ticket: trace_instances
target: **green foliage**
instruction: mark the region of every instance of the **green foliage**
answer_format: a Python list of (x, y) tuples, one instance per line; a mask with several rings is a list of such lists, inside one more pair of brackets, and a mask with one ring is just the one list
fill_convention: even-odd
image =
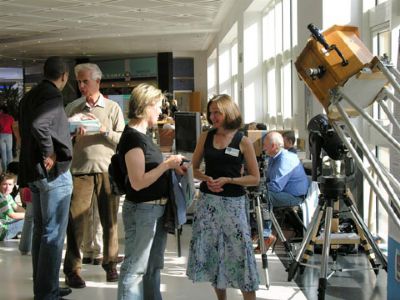
[(19, 90), (10, 86), (6, 86), (2, 89), (0, 89), (0, 107), (6, 107), (8, 111), (8, 113), (14, 117), (15, 119), (18, 115), (18, 108), (21, 97)]

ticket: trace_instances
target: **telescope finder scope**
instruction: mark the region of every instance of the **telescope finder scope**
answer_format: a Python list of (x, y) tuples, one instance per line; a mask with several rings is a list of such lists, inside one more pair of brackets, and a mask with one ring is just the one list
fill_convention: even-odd
[(329, 45), (326, 41), (324, 37), (320, 31), (314, 24), (310, 23), (307, 27), (310, 31), (311, 32), (313, 37), (320, 43), (321, 43), (326, 50), (330, 50), (330, 46)]

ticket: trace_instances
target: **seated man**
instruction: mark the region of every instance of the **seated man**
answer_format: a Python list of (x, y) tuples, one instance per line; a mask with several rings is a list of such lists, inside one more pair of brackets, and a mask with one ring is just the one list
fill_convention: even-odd
[[(283, 138), (281, 134), (273, 131), (268, 133), (265, 138), (263, 148), (265, 152), (269, 157), (268, 161), (268, 165), (266, 173), (266, 181), (267, 191), (266, 198), (273, 207), (287, 207), (300, 205), (303, 201), (308, 189), (309, 181), (302, 165), (296, 154), (290, 152), (284, 148)], [(264, 242), (267, 250), (275, 241), (276, 237), (271, 234), (271, 221), (264, 221), (264, 230), (263, 234)]]
[(290, 152), (297, 153), (297, 151), (295, 147), (294, 148), (295, 140), (295, 136), (293, 131), (285, 131), (282, 135), (283, 138), (284, 148)]

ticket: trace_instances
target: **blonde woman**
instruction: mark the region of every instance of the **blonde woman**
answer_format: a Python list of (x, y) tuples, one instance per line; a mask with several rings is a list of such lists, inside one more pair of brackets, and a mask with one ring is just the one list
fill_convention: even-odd
[(162, 299), (160, 291), (160, 271), (163, 267), (164, 256), (167, 234), (163, 226), (163, 216), (168, 195), (168, 169), (175, 169), (182, 174), (184, 167), (180, 167), (183, 157), (179, 155), (171, 155), (168, 159), (164, 160), (159, 148), (146, 133), (148, 128), (157, 124), (158, 117), (161, 111), (160, 107), (164, 96), (160, 90), (148, 84), (140, 84), (132, 92), (129, 107), (129, 112), (128, 116), (130, 120), (121, 137), (118, 147), (119, 152), (123, 158), (127, 171), (129, 182), (122, 212), (125, 234), (125, 258), (121, 267), (118, 288), (118, 300)]

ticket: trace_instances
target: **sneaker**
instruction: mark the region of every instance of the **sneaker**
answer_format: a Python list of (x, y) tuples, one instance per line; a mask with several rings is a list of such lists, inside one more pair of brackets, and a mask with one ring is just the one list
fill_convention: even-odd
[(111, 263), (107, 266), (106, 271), (106, 278), (107, 282), (114, 282), (118, 281), (119, 276), (116, 268), (116, 264), (115, 263)]
[(94, 265), (94, 260), (90, 257), (83, 257), (82, 260), (82, 264), (91, 264), (93, 263)]
[(73, 272), (74, 273), (69, 273), (65, 278), (66, 285), (67, 285), (72, 288), (82, 288), (86, 287), (86, 284), (82, 277), (77, 273)]
[[(271, 234), (268, 238), (264, 238), (264, 243), (266, 250), (266, 251), (276, 242), (276, 238), (275, 236)], [(261, 251), (260, 246), (257, 246), (254, 251), (256, 255), (257, 254), (261, 254)]]

